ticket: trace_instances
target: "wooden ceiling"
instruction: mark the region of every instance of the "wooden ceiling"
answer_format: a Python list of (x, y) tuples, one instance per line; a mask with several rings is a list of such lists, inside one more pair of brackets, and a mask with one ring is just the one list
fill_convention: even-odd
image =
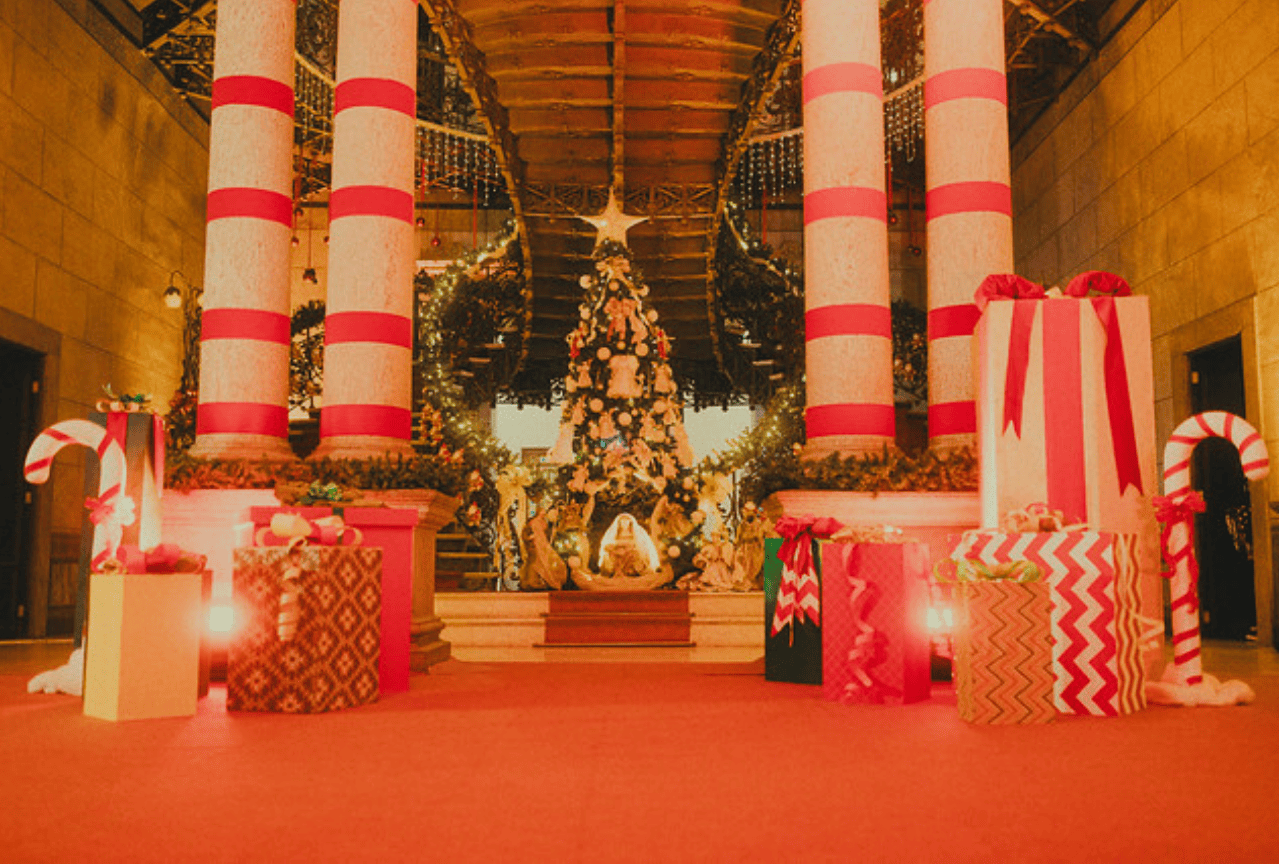
[[(610, 186), (618, 190), (627, 212), (651, 217), (630, 232), (630, 244), (666, 328), (676, 339), (677, 369), (709, 391), (733, 389), (719, 370), (708, 265), (734, 165), (759, 122), (782, 71), (798, 58), (798, 0), (420, 0), (434, 44), (457, 70), (502, 168), (525, 242), (533, 295), (524, 359), (516, 387), (526, 391), (549, 388), (567, 367), (564, 337), (579, 317), (580, 277), (588, 270), (595, 230), (573, 216), (602, 211)], [(1006, 0), (1011, 129), (1021, 134), (1142, 0)], [(128, 31), (194, 106), (207, 110), (215, 0), (94, 0)], [(332, 63), (336, 0), (299, 0), (299, 54), (321, 67)], [(918, 29), (918, 0), (884, 0), (885, 18)], [(904, 50), (908, 67), (919, 35), (911, 31), (886, 40), (886, 55)]]

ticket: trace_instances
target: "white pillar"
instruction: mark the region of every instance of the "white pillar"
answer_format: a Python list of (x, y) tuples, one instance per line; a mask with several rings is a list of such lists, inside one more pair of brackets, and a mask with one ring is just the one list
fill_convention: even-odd
[(862, 452), (893, 444), (895, 433), (880, 47), (878, 0), (806, 0), (803, 11), (804, 182), (807, 411), (808, 457), (818, 458), (832, 452)]
[(202, 457), (243, 458), (293, 458), (288, 443), (287, 405), (290, 328), (289, 266), (292, 211), (293, 63), (296, 10), (294, 0), (221, 0), (218, 7), (211, 119), (208, 200), (197, 440), (191, 452)]
[(991, 273), (1012, 273), (1013, 265), (1010, 176), (1002, 0), (925, 0), (925, 84), (927, 248), (929, 323), (929, 438), (933, 447), (969, 446), (975, 444), (976, 422), (971, 341), (978, 314), (972, 298), (980, 282)]
[(315, 455), (344, 458), (411, 451), (411, 366), (414, 247), (414, 142), (416, 109), (417, 3), (412, 0), (341, 0), (339, 22), (330, 221), (330, 266), (326, 318), (326, 343), (320, 445)]

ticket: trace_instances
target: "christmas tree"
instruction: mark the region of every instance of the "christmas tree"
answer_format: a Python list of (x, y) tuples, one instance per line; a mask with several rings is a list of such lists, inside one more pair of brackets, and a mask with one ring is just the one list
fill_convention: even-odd
[(700, 542), (697, 477), (693, 470), (694, 458), (682, 420), (683, 406), (669, 361), (671, 339), (658, 323), (658, 313), (644, 302), (649, 292), (625, 244), (602, 238), (593, 255), (595, 272), (580, 279), (587, 298), (580, 306), (581, 322), (567, 337), (570, 358), (559, 438), (545, 461), (561, 466), (560, 480), (567, 493), (555, 545), (572, 570), (575, 556), (579, 570), (594, 563), (581, 559), (600, 547), (601, 530), (622, 514), (629, 514), (651, 534), (663, 569), (672, 577), (689, 569)]

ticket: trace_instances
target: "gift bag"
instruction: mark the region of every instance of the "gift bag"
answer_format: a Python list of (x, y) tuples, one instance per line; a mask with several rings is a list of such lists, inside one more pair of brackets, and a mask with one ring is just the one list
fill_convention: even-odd
[(780, 557), (783, 541), (779, 538), (769, 538), (764, 540), (765, 550), (763, 576), (765, 599), (765, 680), (772, 681), (808, 684), (822, 684), (822, 640), (819, 620), (808, 615), (796, 616), (792, 607), (784, 625), (775, 628), (774, 623), (778, 621), (777, 607), (782, 581), (783, 563)]
[(977, 724), (1024, 724), (1050, 722), (1055, 716), (1053, 663), (1049, 587), (1045, 581), (1019, 582), (1008, 578), (959, 582), (956, 593), (958, 601), (954, 677), (960, 719)]
[(867, 703), (909, 703), (928, 698), (931, 684), (930, 641), (926, 623), (930, 600), (928, 579), (931, 560), (926, 543), (864, 543), (826, 542), (821, 545), (822, 675), (823, 697), (833, 701)]
[(1054, 705), (1060, 713), (1116, 716), (1144, 709), (1144, 668), (1141, 658), (1142, 631), (1138, 611), (1136, 537), (1093, 530), (1064, 530), (1024, 533), (969, 531), (957, 539), (952, 558), (975, 560), (988, 567), (1019, 561), (1031, 562), (1043, 572), (1049, 592), (1050, 622), (1053, 645)]
[(294, 545), (235, 549), (233, 587), (238, 620), (243, 622), (229, 645), (227, 675), (227, 710), (303, 713), (328, 711), (370, 703), (379, 697), (379, 679), (382, 549), (355, 546)]

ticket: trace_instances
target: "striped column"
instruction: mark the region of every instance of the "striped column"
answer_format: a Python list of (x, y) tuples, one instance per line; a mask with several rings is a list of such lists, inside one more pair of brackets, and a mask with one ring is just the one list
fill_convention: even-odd
[(293, 61), (296, 10), (294, 0), (221, 0), (218, 9), (212, 102), (197, 440), (191, 452), (205, 458), (293, 458), (288, 442), (287, 402), (290, 329), (290, 240), (292, 209)]
[(356, 458), (393, 452), (410, 452), (411, 361), (414, 248), (414, 143), (417, 21), (416, 0), (345, 0), (340, 4), (330, 220), (330, 254), (323, 398), (318, 456)]
[(807, 458), (819, 458), (832, 452), (851, 453), (877, 450), (893, 443), (895, 434), (890, 315), (890, 295), (880, 56), (879, 3), (875, 0), (805, 0), (803, 5), (804, 195), (806, 294)]
[(927, 248), (929, 359), (929, 445), (939, 448), (974, 445), (976, 429), (975, 394), (971, 339), (979, 313), (971, 301), (978, 286), (987, 275), (1014, 271), (1002, 0), (924, 0)]

